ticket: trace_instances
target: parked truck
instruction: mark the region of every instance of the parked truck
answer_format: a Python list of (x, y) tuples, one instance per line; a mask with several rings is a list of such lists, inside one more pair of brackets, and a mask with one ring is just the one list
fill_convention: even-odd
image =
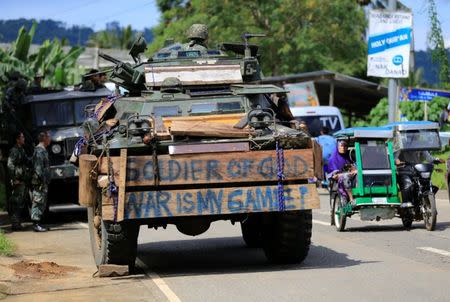
[[(34, 147), (37, 143), (37, 134), (45, 130), (52, 136), (52, 142), (48, 149), (51, 179), (47, 206), (57, 204), (78, 203), (78, 168), (69, 161), (76, 144), (82, 133), (80, 126), (84, 121), (84, 107), (92, 103), (97, 103), (98, 100), (111, 94), (107, 88), (90, 91), (44, 90), (38, 94), (27, 95), (21, 104), (22, 117), (17, 116), (13, 113), (6, 111), (0, 113), (0, 150), (4, 157), (0, 163), (5, 167), (8, 154), (14, 143), (12, 136), (14, 131), (11, 127), (12, 122), (15, 125), (14, 129), (22, 131), (26, 138), (25, 150), (30, 158), (33, 153)], [(28, 215), (31, 208), (31, 201), (27, 193), (27, 207), (23, 214)]]
[(90, 116), (84, 123), (84, 154), (79, 156), (80, 173), (79, 194), (81, 204), (87, 207), (92, 250), (97, 265), (116, 264), (134, 266), (136, 255), (139, 226), (144, 225), (157, 229), (172, 224), (182, 233), (192, 236), (198, 235), (208, 230), (212, 222), (222, 220), (240, 223), (244, 240), (247, 245), (263, 249), (269, 261), (277, 263), (299, 263), (307, 256), (311, 242), (312, 220), (312, 209), (320, 207), (316, 185), (310, 180), (322, 173), (321, 151), (308, 134), (298, 129), (285, 100), (287, 91), (277, 86), (253, 84), (260, 76), (257, 45), (247, 43), (251, 35), (245, 34), (243, 43), (223, 43), (216, 49), (191, 48), (179, 43), (167, 46), (154, 54), (151, 59), (141, 62), (139, 53), (145, 51), (145, 41), (140, 37), (130, 51), (137, 64), (131, 65), (100, 55), (117, 63), (109, 79), (129, 91), (127, 97), (113, 96), (86, 110)]

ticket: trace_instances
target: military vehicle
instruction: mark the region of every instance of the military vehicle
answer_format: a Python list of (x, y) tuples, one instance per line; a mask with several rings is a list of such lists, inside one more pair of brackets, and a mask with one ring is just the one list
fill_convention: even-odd
[[(25, 148), (29, 156), (32, 156), (33, 148), (36, 143), (37, 134), (42, 131), (48, 131), (52, 138), (52, 143), (48, 149), (51, 171), (51, 181), (49, 191), (49, 204), (54, 203), (78, 203), (78, 168), (69, 161), (76, 143), (80, 139), (82, 132), (80, 126), (85, 121), (84, 110), (85, 106), (93, 103), (97, 103), (99, 99), (110, 95), (111, 91), (105, 88), (94, 91), (67, 91), (65, 90), (53, 91), (48, 90), (43, 93), (31, 95), (27, 96), (22, 104), (22, 112), (23, 116), (19, 119), (14, 116), (17, 128), (24, 132), (26, 139), (26, 144)], [(2, 130), (6, 132), (2, 136), (1, 146), (5, 155), (12, 146), (12, 142), (8, 140), (8, 125), (6, 122)]]
[(319, 198), (315, 184), (310, 179), (322, 174), (321, 149), (306, 133), (298, 129), (286, 101), (286, 90), (273, 85), (252, 84), (261, 77), (257, 46), (248, 42), (253, 35), (243, 34), (244, 43), (223, 43), (216, 49), (208, 49), (204, 46), (178, 43), (166, 46), (144, 62), (140, 62), (140, 53), (146, 50), (145, 41), (140, 37), (129, 52), (136, 61), (135, 65), (125, 64), (102, 54), (101, 57), (117, 63), (109, 79), (130, 91), (127, 97), (112, 97), (86, 109), (91, 116), (85, 123), (84, 143), (88, 153), (80, 155), (80, 203), (88, 208), (88, 219), (92, 248), (97, 266), (108, 264), (128, 265), (132, 269), (135, 262), (139, 225), (146, 225), (154, 229), (172, 224), (182, 233), (193, 236), (206, 232), (213, 221), (228, 220), (233, 224), (240, 223), (244, 241), (249, 247), (262, 247), (269, 261), (279, 263), (293, 263), (302, 261), (308, 255), (312, 226), (312, 208), (319, 208)]

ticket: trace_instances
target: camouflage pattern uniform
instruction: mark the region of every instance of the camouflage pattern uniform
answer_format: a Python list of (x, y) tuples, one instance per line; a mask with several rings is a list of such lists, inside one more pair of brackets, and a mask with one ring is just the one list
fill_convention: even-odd
[(206, 41), (208, 38), (208, 29), (206, 25), (202, 24), (194, 24), (188, 29), (187, 34), (187, 36), (189, 40), (189, 42), (183, 45), (182, 49), (185, 50), (197, 50), (203, 52), (207, 52)]
[(7, 89), (5, 93), (5, 108), (7, 113), (8, 121), (8, 127), (9, 125), (8, 131), (15, 132), (19, 130), (23, 131), (22, 127), (23, 109), (22, 110), (23, 105), (22, 105), (25, 99), (25, 94), (27, 83), (25, 79), (20, 79), (15, 82), (12, 86)]
[(80, 88), (81, 91), (95, 91), (96, 89), (96, 87), (93, 81), (91, 80), (87, 80), (83, 82)]
[(14, 225), (20, 224), (20, 216), (23, 209), (25, 205), (25, 201), (27, 192), (27, 187), (26, 182), (28, 175), (28, 159), (25, 152), (24, 148), (18, 145), (16, 145), (10, 150), (10, 154), (7, 161), (7, 165), (10, 178), (11, 182), (12, 191), (9, 204), (12, 223)]
[(35, 222), (39, 222), (46, 208), (47, 202), (48, 186), (50, 182), (50, 169), (48, 153), (46, 149), (42, 144), (38, 144), (34, 150), (33, 159), (33, 171), (32, 182), (33, 188), (32, 197), (32, 201), (31, 220)]

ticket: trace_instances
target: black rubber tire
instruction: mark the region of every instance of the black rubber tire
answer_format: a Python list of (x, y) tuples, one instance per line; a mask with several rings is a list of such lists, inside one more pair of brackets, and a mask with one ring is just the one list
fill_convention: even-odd
[(262, 247), (262, 223), (260, 219), (257, 219), (260, 217), (249, 216), (245, 221), (241, 222), (241, 226), (242, 236), (245, 243), (248, 247), (253, 248), (258, 248)]
[(286, 264), (290, 264), (302, 262), (308, 254), (311, 242), (312, 226), (312, 210), (304, 210), (302, 211), (291, 211), (274, 213), (264, 221), (263, 234), (263, 250), (268, 260), (273, 263)]
[(402, 215), (401, 218), (403, 226), (407, 229), (411, 229), (413, 221), (414, 220), (412, 215), (410, 213), (406, 213)]
[[(115, 223), (101, 221), (101, 238), (98, 240), (96, 236), (97, 229), (94, 226), (94, 207), (87, 207), (89, 231), (90, 235), (91, 247), (97, 267), (103, 264), (107, 264), (128, 265), (130, 272), (134, 271), (137, 249), (137, 239), (139, 231), (139, 226), (128, 223)], [(99, 241), (100, 245), (97, 243)]]
[(437, 212), (435, 198), (434, 194), (430, 193), (425, 196), (423, 200), (422, 199), (424, 210), (425, 208), (425, 213), (423, 213), (423, 217), (426, 229), (429, 231), (434, 231), (436, 225), (437, 217)]
[(340, 232), (344, 231), (345, 229), (346, 224), (347, 216), (343, 214), (341, 198), (337, 193), (334, 198), (332, 209), (333, 216), (334, 216), (333, 220), (337, 231)]

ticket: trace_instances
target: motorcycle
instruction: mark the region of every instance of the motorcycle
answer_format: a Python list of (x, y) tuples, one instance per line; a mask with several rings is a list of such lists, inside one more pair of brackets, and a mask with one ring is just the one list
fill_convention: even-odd
[(435, 195), (438, 191), (438, 187), (434, 186), (431, 181), (431, 176), (434, 170), (434, 164), (440, 163), (437, 160), (432, 163), (425, 163), (417, 164), (405, 163), (403, 167), (408, 167), (411, 172), (410, 174), (413, 185), (413, 206), (410, 208), (403, 208), (402, 219), (403, 225), (408, 228), (411, 227), (412, 223), (414, 220), (418, 221), (423, 220), (428, 231), (432, 231), (435, 229), (437, 218), (437, 213)]

